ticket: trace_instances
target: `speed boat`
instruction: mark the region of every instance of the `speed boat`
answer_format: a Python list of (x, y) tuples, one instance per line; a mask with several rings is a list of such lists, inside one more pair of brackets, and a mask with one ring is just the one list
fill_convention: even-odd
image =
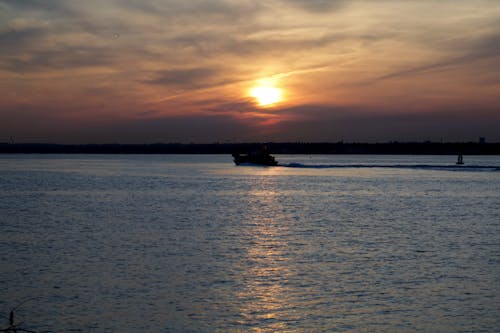
[(232, 154), (235, 165), (250, 164), (256, 165), (273, 166), (277, 166), (278, 164), (274, 157), (267, 152), (265, 148), (260, 150), (245, 154), (235, 153)]

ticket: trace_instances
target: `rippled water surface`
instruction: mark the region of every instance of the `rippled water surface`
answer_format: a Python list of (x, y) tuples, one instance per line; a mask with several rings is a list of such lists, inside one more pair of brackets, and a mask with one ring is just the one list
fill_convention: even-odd
[[(165, 156), (92, 155), (0, 155), (0, 315), (6, 316), (15, 307), (16, 318), (27, 329), (61, 332), (433, 332), (500, 332), (500, 157), (465, 156), (465, 168), (455, 167), (456, 156), (276, 156), (282, 167), (233, 166), (230, 156), (216, 155)], [(7, 326), (7, 317), (0, 317), (0, 329)]]

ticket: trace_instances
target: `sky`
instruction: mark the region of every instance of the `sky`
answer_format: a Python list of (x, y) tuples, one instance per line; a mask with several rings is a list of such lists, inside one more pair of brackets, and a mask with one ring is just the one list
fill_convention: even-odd
[(264, 1), (232, 0), (0, 0), (0, 142), (100, 143), (217, 142), (301, 142), (476, 141), (484, 136), (487, 142), (500, 142), (500, 0), (268, 0)]

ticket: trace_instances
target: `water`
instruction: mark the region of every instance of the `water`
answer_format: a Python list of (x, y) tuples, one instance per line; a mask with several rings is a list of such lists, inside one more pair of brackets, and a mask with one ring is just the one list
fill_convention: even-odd
[[(500, 156), (465, 156), (465, 169), (455, 167), (455, 156), (276, 156), (282, 167), (235, 167), (229, 156), (49, 155), (0, 155), (0, 315), (7, 316), (12, 307), (23, 328), (59, 332), (448, 332), (500, 332)], [(7, 317), (0, 319), (0, 329), (7, 326)]]

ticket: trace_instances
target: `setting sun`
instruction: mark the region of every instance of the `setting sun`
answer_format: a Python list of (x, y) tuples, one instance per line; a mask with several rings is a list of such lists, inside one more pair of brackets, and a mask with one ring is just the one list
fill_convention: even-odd
[(276, 103), (281, 101), (281, 90), (277, 88), (269, 86), (259, 86), (254, 88), (250, 91), (250, 95), (255, 98), (260, 106), (268, 106)]

